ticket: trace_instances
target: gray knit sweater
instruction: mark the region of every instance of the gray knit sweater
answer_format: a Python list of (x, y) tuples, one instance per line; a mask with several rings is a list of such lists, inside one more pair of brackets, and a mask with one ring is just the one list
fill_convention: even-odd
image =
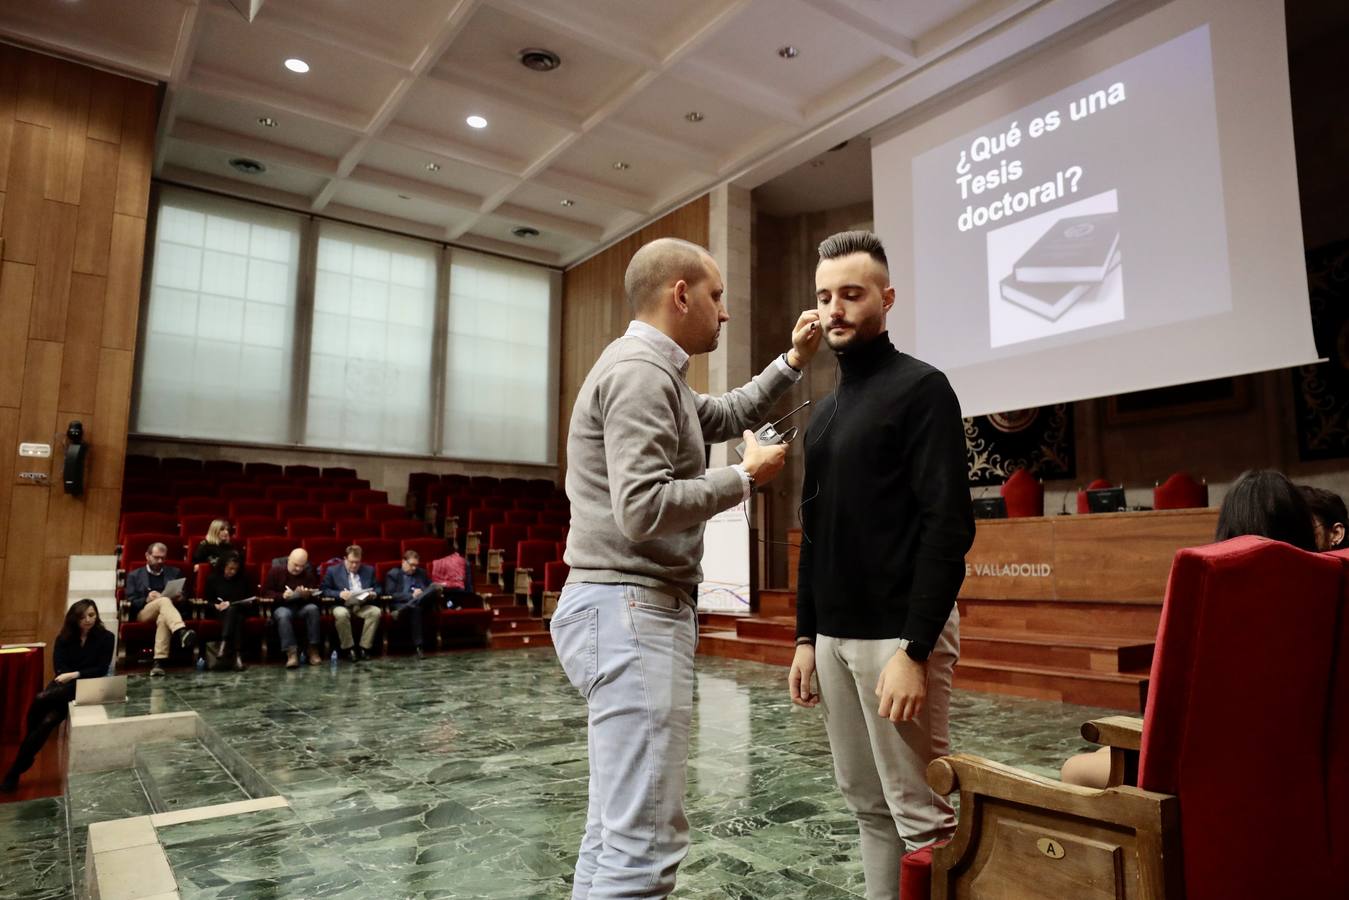
[(625, 335), (608, 345), (582, 384), (573, 410), (568, 435), (566, 488), (572, 516), (565, 558), (570, 567), (569, 583), (623, 583), (675, 587), (690, 593), (700, 583), (704, 525), (714, 515), (739, 503), (744, 491), (742, 476), (732, 467), (705, 470), (705, 445), (738, 439), (744, 430), (762, 425), (775, 401), (795, 382), (783, 364), (774, 362), (745, 386), (717, 398), (694, 393), (672, 361), (640, 337)]

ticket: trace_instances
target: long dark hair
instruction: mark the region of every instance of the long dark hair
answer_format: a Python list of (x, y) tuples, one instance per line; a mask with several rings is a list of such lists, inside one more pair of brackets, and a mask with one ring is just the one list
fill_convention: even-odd
[(1317, 548), (1310, 510), (1297, 487), (1282, 473), (1271, 470), (1252, 470), (1240, 475), (1225, 497), (1219, 513), (1215, 540), (1220, 541), (1243, 535), (1255, 535), (1285, 542), (1301, 549), (1314, 552)]
[(77, 642), (80, 636), (80, 621), (87, 610), (92, 608), (96, 615), (96, 621), (90, 632), (92, 634), (105, 629), (98, 612), (96, 603), (91, 599), (82, 599), (77, 601), (68, 608), (62, 627), (57, 639), (58, 641)]

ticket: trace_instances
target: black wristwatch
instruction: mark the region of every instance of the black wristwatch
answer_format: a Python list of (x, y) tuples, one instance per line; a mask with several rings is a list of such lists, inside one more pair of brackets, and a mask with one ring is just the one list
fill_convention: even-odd
[(907, 639), (901, 639), (899, 643), (899, 648), (903, 651), (913, 660), (919, 662), (925, 662), (928, 658), (932, 650), (931, 646), (918, 642)]

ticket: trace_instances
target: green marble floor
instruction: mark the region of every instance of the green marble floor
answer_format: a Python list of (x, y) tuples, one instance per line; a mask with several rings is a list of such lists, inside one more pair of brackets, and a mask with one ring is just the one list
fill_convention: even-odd
[[(568, 897), (571, 866), (585, 817), (586, 771), (584, 705), (563, 678), (550, 649), (378, 660), (364, 665), (294, 670), (263, 666), (240, 674), (176, 674), (166, 679), (132, 678), (124, 715), (194, 709), (262, 779), (290, 801), (292, 807), (160, 829), (184, 898), (315, 897), (352, 898), (541, 898)], [(695, 898), (850, 898), (862, 895), (856, 829), (834, 786), (820, 712), (792, 708), (785, 691), (785, 669), (753, 663), (700, 657), (687, 801), (693, 848), (680, 872), (677, 896)], [(0, 806), (0, 860), (0, 898), (70, 897), (72, 856), (76, 878), (82, 877), (83, 830), (91, 822), (149, 811), (136, 769), (73, 779), (69, 811), (60, 799)], [(1084, 747), (1076, 729), (1102, 710), (958, 691), (952, 701), (953, 746), (1045, 774), (1053, 774), (1066, 756)], [(220, 778), (163, 779), (175, 809), (217, 801)], [(155, 753), (157, 764), (184, 750)]]

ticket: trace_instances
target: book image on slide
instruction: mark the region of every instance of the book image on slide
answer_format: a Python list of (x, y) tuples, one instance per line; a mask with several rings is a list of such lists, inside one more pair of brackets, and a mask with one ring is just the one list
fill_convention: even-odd
[(1121, 238), (1117, 191), (1110, 190), (996, 229), (987, 233), (990, 346), (1007, 346), (1125, 319)]

